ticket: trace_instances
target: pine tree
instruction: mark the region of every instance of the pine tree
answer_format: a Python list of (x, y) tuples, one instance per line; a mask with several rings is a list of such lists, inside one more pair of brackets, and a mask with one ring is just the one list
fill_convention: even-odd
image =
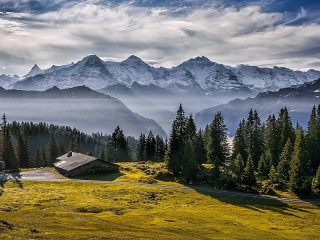
[(66, 152), (66, 151), (62, 142), (60, 140), (57, 147), (57, 152), (58, 156), (64, 155)]
[(56, 162), (56, 158), (58, 157), (58, 149), (55, 139), (52, 135), (49, 141), (48, 146), (48, 160), (49, 166), (53, 166), (53, 163)]
[(208, 159), (213, 163), (217, 164), (216, 168), (221, 166), (228, 160), (229, 156), (229, 146), (227, 140), (227, 129), (225, 123), (224, 125), (224, 120), (221, 114), (221, 112), (220, 112), (215, 115), (215, 116), (210, 126), (210, 137), (208, 153)]
[(154, 161), (155, 156), (155, 152), (156, 144), (155, 138), (151, 130), (150, 130), (146, 140), (146, 159), (152, 161)]
[(155, 139), (156, 143), (155, 148), (155, 160), (159, 162), (159, 161), (163, 161), (164, 160), (165, 148), (165, 144), (163, 139), (158, 134)]
[(253, 160), (251, 155), (249, 155), (247, 161), (246, 166), (244, 170), (243, 182), (248, 185), (250, 186), (254, 186), (256, 184), (256, 180), (254, 172), (254, 165)]
[(6, 165), (6, 168), (10, 169), (14, 169), (19, 167), (19, 163), (18, 163), (14, 153), (14, 150), (11, 139), (11, 135), (7, 125), (6, 117), (4, 113), (2, 120), (1, 129), (2, 134), (1, 135), (1, 149), (2, 161), (5, 161)]
[(106, 155), (105, 152), (105, 148), (102, 146), (99, 153), (99, 159), (103, 161), (107, 161)]
[(254, 163), (254, 166), (257, 167), (259, 159), (263, 151), (263, 131), (261, 126), (261, 122), (258, 114), (256, 110), (254, 111), (251, 109), (248, 115), (248, 116), (245, 127), (246, 143), (248, 153), (252, 155), (252, 159)]
[(204, 138), (203, 137), (203, 133), (200, 129), (196, 136), (195, 143), (195, 150), (194, 148), (195, 154), (195, 161), (200, 165), (206, 162), (207, 160), (207, 155)]
[(263, 176), (266, 176), (267, 174), (266, 166), (264, 165), (266, 165), (265, 162), (265, 156), (263, 153), (260, 157), (258, 164), (258, 173)]
[(41, 153), (39, 148), (38, 147), (34, 158), (35, 159), (35, 163), (37, 168), (44, 167), (44, 162), (43, 164)]
[(246, 160), (248, 158), (248, 154), (246, 142), (245, 129), (245, 120), (242, 120), (239, 124), (239, 125), (236, 131), (235, 135), (233, 139), (233, 149), (232, 158), (234, 159), (240, 154), (242, 158)]
[(17, 146), (17, 161), (18, 161), (21, 168), (29, 168), (30, 166), (30, 158), (29, 154), (28, 145), (23, 139), (21, 135), (18, 135)]
[(196, 158), (197, 153), (195, 148), (196, 144), (195, 145), (197, 135), (195, 122), (194, 121), (192, 115), (190, 115), (188, 119), (186, 121), (186, 135), (184, 140), (183, 138), (184, 144), (184, 150), (185, 162), (183, 168), (183, 174), (187, 181), (193, 179), (197, 173), (198, 167), (197, 156)]
[(265, 144), (266, 148), (270, 151), (273, 163), (272, 161), (272, 163), (275, 167), (276, 166), (278, 165), (279, 157), (279, 143), (280, 137), (279, 130), (277, 125), (277, 121), (275, 115), (272, 115), (268, 117), (265, 128), (264, 133), (265, 140)]
[(279, 155), (280, 155), (285, 145), (288, 140), (293, 141), (295, 138), (294, 127), (293, 129), (291, 118), (287, 109), (288, 108), (282, 108), (279, 113), (278, 120), (277, 118), (277, 123), (279, 130), (279, 148), (278, 146)]
[(145, 134), (141, 133), (141, 134), (138, 141), (137, 154), (137, 160), (140, 161), (144, 161), (146, 158), (146, 139)]
[(174, 176), (182, 172), (184, 163), (185, 155), (184, 157), (185, 144), (186, 128), (187, 120), (186, 120), (184, 111), (182, 106), (180, 103), (180, 105), (175, 118), (173, 122), (169, 140), (169, 145), (166, 158), (167, 159), (168, 169), (173, 172)]
[(302, 129), (298, 127), (297, 130), (295, 142), (294, 146), (294, 150), (290, 166), (289, 176), (290, 175), (289, 189), (290, 191), (299, 195), (303, 194), (309, 191), (310, 186), (306, 186), (306, 184), (308, 177), (310, 173), (310, 161), (309, 163), (308, 155), (306, 149), (304, 136), (303, 131)]
[(312, 184), (312, 192), (315, 194), (320, 194), (320, 166), (319, 166), (315, 176), (313, 179)]
[(51, 165), (50, 164), (48, 160), (45, 147), (42, 147), (41, 150), (41, 155), (43, 166), (43, 167), (47, 167)]
[(268, 175), (269, 179), (270, 179), (271, 183), (276, 183), (277, 181), (277, 174), (276, 169), (273, 164), (270, 169), (270, 171)]
[(109, 145), (107, 147), (108, 151), (111, 155), (109, 155), (109, 158), (112, 156), (111, 162), (120, 161), (128, 161), (130, 157), (129, 155), (129, 151), (127, 141), (122, 130), (118, 125), (112, 134), (111, 141), (109, 141)]
[(240, 153), (239, 153), (236, 158), (232, 160), (230, 167), (232, 173), (238, 181), (241, 180), (241, 177), (243, 174), (244, 169), (245, 165)]
[(311, 162), (311, 169), (312, 167), (314, 174), (319, 164), (319, 157), (320, 157), (319, 153), (319, 149), (320, 145), (319, 146), (318, 132), (319, 126), (318, 128), (317, 117), (317, 110), (315, 106), (313, 106), (312, 112), (309, 120), (308, 125), (306, 136), (306, 142)]
[(287, 142), (284, 147), (280, 156), (280, 159), (277, 170), (277, 173), (280, 179), (284, 180), (288, 180), (289, 178), (289, 174), (290, 164), (292, 157), (293, 147), (291, 142), (289, 138), (287, 141)]

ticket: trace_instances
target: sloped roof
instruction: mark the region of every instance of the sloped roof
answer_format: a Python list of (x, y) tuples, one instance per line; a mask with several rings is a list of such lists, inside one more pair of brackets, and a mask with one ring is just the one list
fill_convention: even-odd
[(79, 153), (72, 152), (72, 154), (68, 153), (57, 158), (58, 162), (54, 163), (54, 166), (58, 168), (62, 169), (66, 171), (70, 171), (84, 165), (99, 159), (94, 157)]

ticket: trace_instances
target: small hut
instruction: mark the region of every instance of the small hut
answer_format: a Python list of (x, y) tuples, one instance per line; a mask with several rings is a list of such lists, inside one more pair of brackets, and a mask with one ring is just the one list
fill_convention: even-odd
[(112, 163), (106, 162), (92, 156), (90, 156), (83, 154), (74, 152), (70, 152), (57, 158), (58, 162), (54, 163), (55, 168), (61, 173), (66, 176), (76, 176), (93, 173), (102, 172), (111, 172), (118, 171), (119, 169), (118, 165)]

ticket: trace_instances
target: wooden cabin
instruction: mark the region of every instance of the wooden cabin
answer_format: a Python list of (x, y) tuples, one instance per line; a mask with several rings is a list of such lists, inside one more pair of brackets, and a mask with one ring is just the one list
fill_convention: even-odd
[(92, 156), (90, 156), (83, 154), (74, 152), (70, 152), (57, 158), (57, 162), (55, 163), (54, 164), (55, 168), (62, 174), (66, 176), (76, 176), (95, 173), (102, 172), (112, 172), (119, 171), (119, 166), (115, 164), (104, 161), (101, 160)]

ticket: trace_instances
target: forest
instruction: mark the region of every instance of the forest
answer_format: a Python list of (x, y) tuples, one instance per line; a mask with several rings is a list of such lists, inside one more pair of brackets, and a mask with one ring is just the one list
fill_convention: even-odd
[(282, 108), (278, 115), (270, 115), (265, 122), (261, 121), (258, 112), (252, 109), (248, 112), (248, 117), (240, 122), (232, 142), (228, 142), (227, 128), (222, 114), (218, 112), (210, 124), (203, 129), (198, 130), (192, 116), (186, 116), (181, 103), (173, 121), (169, 140), (158, 136), (154, 136), (151, 131), (146, 135), (142, 133), (138, 139), (125, 135), (122, 129), (118, 126), (111, 135), (96, 133), (89, 135), (67, 126), (57, 126), (44, 123), (14, 122), (8, 123), (4, 114), (1, 126), (1, 157), (6, 163), (7, 169), (51, 167), (58, 157), (69, 151), (80, 152), (95, 156), (102, 160), (111, 162), (140, 161), (165, 162), (169, 173), (176, 178), (189, 184), (206, 183), (219, 188), (253, 192), (267, 184), (286, 190), (297, 195), (320, 195), (320, 105), (312, 107), (307, 129), (302, 129), (298, 123), (294, 127), (289, 113), (286, 108)]

